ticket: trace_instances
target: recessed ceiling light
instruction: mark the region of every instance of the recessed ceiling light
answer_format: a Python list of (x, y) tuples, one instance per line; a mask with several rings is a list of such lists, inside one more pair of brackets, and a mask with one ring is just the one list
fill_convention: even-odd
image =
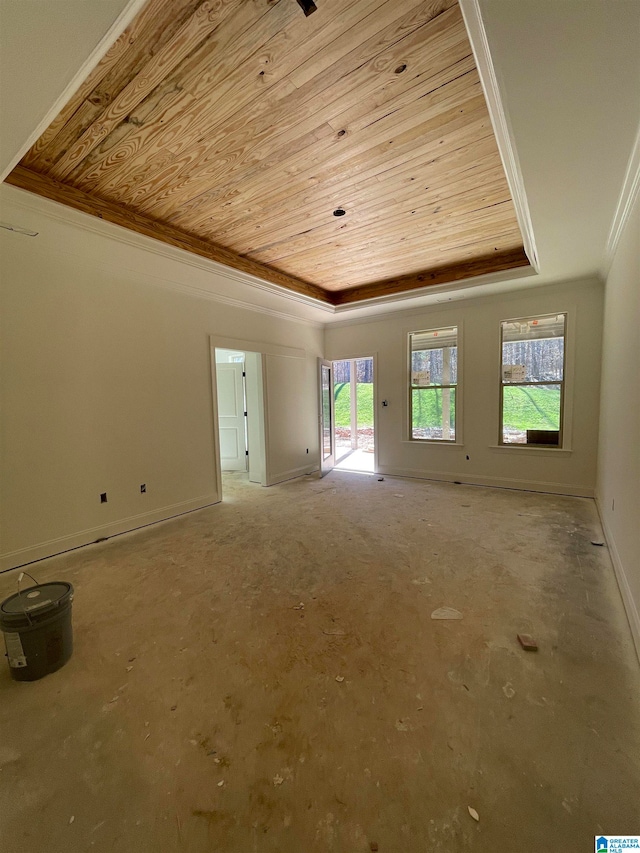
[(346, 211), (342, 208), (338, 208), (333, 211), (333, 215), (336, 217), (340, 217), (345, 215)]
[(311, 0), (298, 0), (298, 3), (304, 12), (305, 16), (309, 17), (308, 16), (317, 10), (316, 4)]

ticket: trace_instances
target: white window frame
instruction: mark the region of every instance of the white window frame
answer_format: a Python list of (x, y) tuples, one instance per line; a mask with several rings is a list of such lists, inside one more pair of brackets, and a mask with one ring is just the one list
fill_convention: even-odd
[[(431, 329), (413, 330), (407, 332), (407, 386), (408, 390), (407, 413), (408, 422), (407, 427), (408, 441), (420, 444), (431, 444), (444, 447), (461, 446), (461, 426), (462, 422), (461, 413), (462, 409), (461, 400), (461, 374), (462, 370), (461, 349), (461, 325), (457, 321)], [(445, 331), (451, 329), (456, 329), (457, 369), (457, 382), (445, 385), (414, 386), (413, 382), (412, 357), (412, 335), (432, 334)], [(455, 389), (454, 438), (422, 438), (413, 436), (413, 390), (427, 387), (434, 389)]]
[[(565, 449), (566, 424), (568, 417), (566, 402), (568, 337), (569, 327), (569, 312), (565, 310), (530, 316), (505, 319), (500, 320), (499, 325), (499, 408), (498, 431), (498, 447), (533, 450), (547, 450), (557, 451)], [(505, 323), (524, 323), (559, 316), (564, 316), (563, 353), (563, 359), (562, 380), (554, 380), (514, 382), (505, 382), (503, 376), (503, 327)], [(546, 385), (560, 385), (560, 407), (558, 444), (531, 444), (515, 442), (505, 442), (503, 431), (504, 387), (521, 387), (542, 386)]]

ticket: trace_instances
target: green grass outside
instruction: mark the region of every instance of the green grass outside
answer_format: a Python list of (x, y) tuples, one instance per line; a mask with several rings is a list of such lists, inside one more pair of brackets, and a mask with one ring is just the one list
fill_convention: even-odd
[[(357, 383), (358, 427), (373, 427), (374, 423), (373, 416), (373, 383)], [(350, 383), (335, 384), (335, 426), (340, 427), (350, 427)]]
[[(442, 416), (442, 390), (438, 388), (426, 389), (412, 389), (412, 425), (414, 429), (441, 428), (443, 423)], [(455, 402), (456, 398), (455, 389), (451, 389), (450, 398), (450, 413), (449, 422), (452, 429), (455, 424)]]
[(531, 387), (513, 386), (505, 386), (504, 391), (504, 406), (503, 423), (504, 427), (520, 430), (532, 429), (559, 430), (560, 412), (560, 386)]
[[(505, 406), (503, 422), (505, 427), (519, 430), (534, 429), (559, 429), (560, 401), (560, 387), (520, 387), (506, 386), (504, 392)], [(441, 425), (441, 391), (424, 393), (418, 390), (417, 395), (422, 398), (419, 405), (414, 401), (413, 427), (424, 427)], [(359, 383), (357, 387), (358, 417), (358, 425), (364, 427), (373, 427), (373, 384)], [(350, 427), (350, 383), (342, 383), (335, 386), (335, 421), (337, 427)]]

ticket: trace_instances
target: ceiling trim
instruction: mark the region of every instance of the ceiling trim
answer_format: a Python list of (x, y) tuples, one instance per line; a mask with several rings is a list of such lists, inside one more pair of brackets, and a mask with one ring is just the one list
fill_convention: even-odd
[(328, 293), (316, 285), (308, 283), (248, 258), (240, 256), (225, 248), (201, 239), (164, 223), (158, 222), (136, 212), (124, 209), (110, 202), (88, 195), (82, 191), (42, 174), (34, 172), (18, 165), (5, 180), (10, 184), (74, 208), (83, 212), (184, 250), (237, 269), (321, 302), (332, 304)]
[[(514, 282), (537, 275), (530, 265), (460, 280), (454, 283), (431, 284), (412, 290), (378, 296), (372, 296), (357, 302), (349, 302), (335, 306), (302, 295), (216, 261), (197, 255), (183, 248), (179, 248), (59, 202), (6, 183), (7, 192), (17, 195), (11, 198), (11, 204), (22, 209), (60, 221), (103, 238), (111, 239), (128, 246), (210, 273), (217, 274), (259, 291), (310, 307), (327, 315), (344, 317), (362, 308), (378, 308), (390, 311), (416, 310), (399, 307), (402, 303), (428, 296), (437, 298), (438, 303), (443, 302), (450, 293), (454, 300), (474, 298), (473, 292), (486, 285)], [(319, 328), (325, 327), (332, 320), (312, 319), (256, 304), (246, 299), (236, 298), (171, 279), (160, 278), (145, 271), (145, 275), (157, 280), (159, 286), (179, 292)], [(377, 315), (368, 315), (364, 323)]]
[[(413, 321), (418, 317), (449, 312), (465, 308), (470, 301), (479, 306), (498, 302), (503, 305), (529, 297), (534, 297), (543, 301), (555, 292), (578, 287), (582, 289), (587, 287), (602, 288), (602, 282), (598, 276), (590, 275), (584, 278), (573, 278), (569, 280), (554, 282), (513, 290), (489, 293), (474, 293), (475, 287), (460, 288), (457, 292), (443, 291), (444, 298), (436, 300), (432, 303), (400, 308), (383, 313), (350, 318), (346, 316), (325, 325), (326, 330), (332, 330), (393, 320)], [(446, 298), (448, 292), (450, 299)], [(574, 299), (572, 294), (569, 298)], [(567, 298), (564, 294), (563, 299)]]
[[(470, 298), (478, 298), (472, 293), (485, 286), (497, 284), (506, 284), (537, 276), (535, 270), (529, 264), (514, 270), (508, 269), (498, 273), (489, 273), (449, 284), (433, 285), (419, 290), (409, 291), (369, 299), (337, 306), (335, 310), (336, 315), (348, 314), (360, 308), (381, 307), (386, 306), (388, 310), (393, 310), (393, 306), (398, 306), (397, 310), (415, 310), (400, 307), (400, 303), (419, 299), (426, 296), (434, 298), (434, 303), (440, 303)], [(416, 305), (415, 309), (423, 307), (428, 303)], [(376, 315), (367, 315), (371, 317)]]
[(118, 16), (91, 53), (76, 72), (14, 157), (9, 162), (5, 168), (0, 174), (0, 182), (4, 181), (6, 177), (21, 160), (47, 129), (109, 50), (117, 39), (132, 21), (148, 0), (130, 0)]
[(602, 275), (606, 279), (611, 267), (620, 239), (640, 191), (640, 125), (639, 125), (627, 167), (620, 195), (607, 241), (604, 261), (602, 269)]
[[(221, 276), (276, 296), (285, 297), (288, 302), (297, 302), (334, 315), (335, 309), (331, 306), (301, 297), (286, 289), (281, 289), (219, 263), (201, 258), (186, 250), (178, 249), (148, 238), (131, 230), (116, 226), (111, 230), (111, 224), (91, 217), (65, 205), (58, 209), (59, 204), (41, 196), (29, 194), (28, 200), (10, 200), (13, 206), (45, 216), (106, 239), (115, 241), (175, 262)], [(257, 304), (244, 299), (236, 298), (177, 280), (156, 275), (146, 270), (141, 274), (155, 286), (238, 308), (321, 329), (325, 326), (324, 322)], [(59, 251), (71, 255), (83, 264), (89, 263), (85, 258), (65, 248)], [(110, 263), (123, 269), (134, 270), (112, 258)], [(56, 205), (56, 210), (48, 210), (46, 205)], [(22, 194), (26, 191), (15, 188)]]
[(538, 256), (526, 192), (519, 161), (512, 137), (511, 126), (501, 99), (500, 91), (480, 7), (479, 0), (458, 0), (461, 9), (484, 93), (498, 148), (511, 194), (527, 257), (536, 272), (540, 272)]
[(518, 248), (496, 254), (487, 255), (464, 262), (448, 265), (432, 270), (382, 281), (334, 292), (333, 301), (336, 306), (355, 303), (360, 304), (365, 300), (380, 297), (397, 296), (403, 293), (414, 294), (419, 291), (441, 284), (448, 284), (488, 274), (493, 274), (508, 270), (514, 270), (520, 267), (531, 267), (523, 248)]

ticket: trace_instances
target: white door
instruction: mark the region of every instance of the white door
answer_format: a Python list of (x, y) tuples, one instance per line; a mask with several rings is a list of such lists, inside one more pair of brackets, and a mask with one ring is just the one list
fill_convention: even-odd
[(243, 373), (244, 365), (240, 363), (218, 363), (216, 367), (221, 467), (223, 471), (247, 471), (247, 458), (245, 426), (246, 416), (245, 411)]
[(319, 373), (320, 451), (321, 455), (320, 462), (321, 477), (333, 469), (335, 462), (334, 415), (334, 389), (333, 366), (331, 362), (319, 359)]

